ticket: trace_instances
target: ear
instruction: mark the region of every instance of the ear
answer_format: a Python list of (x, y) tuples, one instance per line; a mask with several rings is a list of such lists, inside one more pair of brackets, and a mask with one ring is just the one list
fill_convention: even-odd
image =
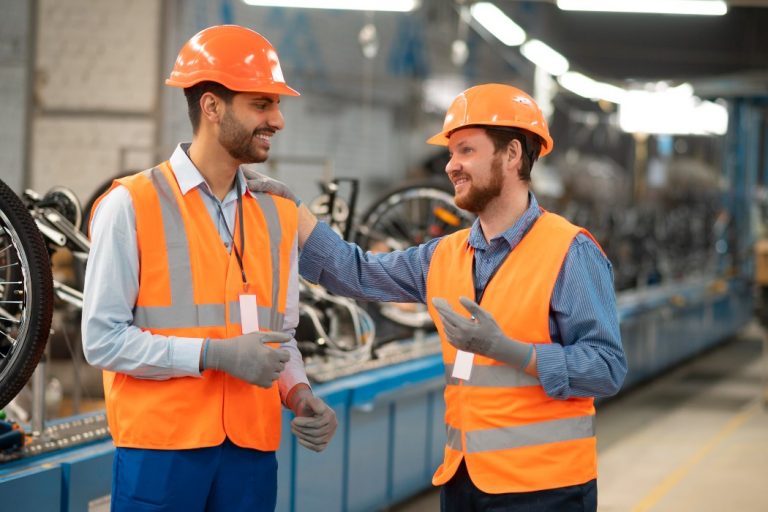
[(516, 139), (512, 139), (508, 144), (506, 153), (505, 158), (507, 165), (512, 166), (517, 166), (520, 161), (521, 163), (523, 156), (523, 150), (520, 141)]
[(223, 114), (223, 103), (220, 98), (210, 92), (206, 92), (201, 96), (200, 100), (201, 117), (213, 124), (218, 124)]

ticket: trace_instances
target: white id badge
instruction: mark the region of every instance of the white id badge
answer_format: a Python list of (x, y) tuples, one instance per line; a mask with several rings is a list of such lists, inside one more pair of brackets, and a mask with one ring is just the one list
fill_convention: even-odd
[(469, 380), (473, 364), (474, 353), (458, 350), (456, 356), (452, 373), (452, 377), (464, 380)]
[(259, 331), (258, 314), (258, 308), (256, 299), (256, 295), (250, 294), (242, 294), (239, 296), (241, 325), (243, 334)]

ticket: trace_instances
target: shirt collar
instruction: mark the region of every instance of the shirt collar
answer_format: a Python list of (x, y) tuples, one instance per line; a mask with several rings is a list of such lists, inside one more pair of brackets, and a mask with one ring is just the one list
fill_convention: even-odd
[[(212, 192), (202, 175), (189, 157), (187, 153), (191, 143), (179, 143), (170, 158), (170, 165), (179, 185), (182, 195), (186, 195), (189, 191), (199, 187), (200, 189), (213, 196)], [(240, 182), (241, 188), (245, 193), (250, 193), (244, 175), (239, 167), (237, 173), (237, 178)], [(225, 204), (236, 199), (236, 193), (234, 188), (227, 193), (221, 204)]]
[[(513, 250), (540, 216), (541, 212), (537, 201), (533, 193), (529, 191), (529, 205), (523, 214), (512, 227), (492, 239), (492, 242), (501, 238), (505, 239), (509, 245)], [(485, 239), (478, 217), (472, 225), (469, 236), (468, 244), (475, 249), (485, 250), (489, 247), (489, 243)]]

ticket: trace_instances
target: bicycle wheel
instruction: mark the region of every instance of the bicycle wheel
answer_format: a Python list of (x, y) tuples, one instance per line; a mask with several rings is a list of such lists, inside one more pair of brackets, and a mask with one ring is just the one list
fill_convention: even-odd
[(45, 243), (32, 218), (23, 203), (5, 183), (0, 180), (0, 409), (13, 399), (30, 377), (41, 357), (49, 335), (53, 305), (53, 292), (51, 267)]
[[(470, 226), (474, 219), (473, 215), (455, 206), (452, 192), (431, 183), (405, 186), (390, 192), (374, 203), (363, 215), (357, 230), (355, 241), (361, 248), (375, 252), (382, 252), (403, 249), (426, 242), (431, 239), (447, 235), (456, 231)], [(375, 306), (383, 317), (401, 326), (416, 328), (423, 328), (433, 324), (424, 304), (379, 303)]]

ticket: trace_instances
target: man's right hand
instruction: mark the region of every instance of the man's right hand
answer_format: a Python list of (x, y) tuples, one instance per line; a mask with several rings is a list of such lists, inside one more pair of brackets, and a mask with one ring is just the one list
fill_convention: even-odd
[(280, 332), (255, 332), (227, 339), (206, 339), (202, 347), (201, 364), (202, 369), (214, 369), (222, 371), (247, 382), (263, 388), (269, 388), (283, 370), (290, 357), (290, 353), (282, 348), (274, 349), (263, 344), (271, 342), (285, 342), (291, 339), (290, 335)]

